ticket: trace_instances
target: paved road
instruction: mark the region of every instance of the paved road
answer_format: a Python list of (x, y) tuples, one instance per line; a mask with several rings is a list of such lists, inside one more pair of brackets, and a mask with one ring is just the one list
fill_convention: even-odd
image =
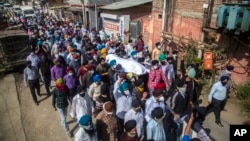
[[(39, 106), (36, 106), (33, 102), (28, 88), (23, 85), (22, 79), (20, 76), (16, 81), (13, 76), (14, 75), (10, 74), (0, 80), (0, 114), (1, 112), (0, 121), (0, 140), (3, 141), (68, 141), (73, 141), (74, 139), (67, 136), (64, 131), (60, 124), (60, 120), (57, 111), (54, 111), (51, 105), (51, 97), (47, 97), (44, 95), (38, 98), (40, 102)], [(226, 106), (227, 112), (222, 111), (222, 121), (225, 127), (221, 128), (214, 123), (214, 116), (212, 113), (208, 115), (204, 123), (204, 127), (210, 131), (210, 136), (216, 141), (229, 141), (229, 124), (239, 124), (246, 119), (240, 115), (239, 110), (235, 104), (236, 99), (231, 98)], [(73, 129), (77, 122), (69, 123), (70, 129)], [(206, 96), (200, 96), (205, 101), (201, 104), (206, 106)], [(45, 94), (45, 90), (42, 85), (42, 94)], [(72, 119), (68, 116), (68, 122)], [(72, 132), (74, 133), (78, 130), (77, 129)], [(18, 82), (15, 86), (15, 81)], [(18, 101), (18, 95), (19, 99), (20, 103)]]

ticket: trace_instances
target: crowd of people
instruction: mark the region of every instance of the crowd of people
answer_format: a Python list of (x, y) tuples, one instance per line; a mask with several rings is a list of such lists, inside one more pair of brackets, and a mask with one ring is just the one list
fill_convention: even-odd
[[(185, 54), (180, 52), (177, 58), (178, 52), (174, 51), (170, 53), (168, 51), (162, 52), (160, 43), (155, 43), (155, 49), (150, 53), (141, 36), (134, 42), (129, 39), (128, 44), (124, 44), (119, 34), (115, 34), (108, 35), (103, 28), (99, 32), (95, 29), (88, 30), (82, 25), (67, 18), (58, 19), (52, 14), (46, 14), (42, 13), (35, 18), (37, 24), (33, 27), (29, 29), (31, 53), (27, 58), (27, 66), (24, 70), (24, 83), (30, 90), (34, 102), (38, 107), (39, 103), (37, 96), (41, 96), (40, 89), (40, 81), (43, 82), (48, 96), (52, 96), (52, 105), (59, 114), (63, 128), (68, 135), (72, 137), (72, 133), (66, 121), (68, 107), (70, 107), (70, 116), (78, 122), (79, 128), (74, 137), (76, 141), (95, 141), (99, 140), (106, 141), (113, 141), (117, 140), (122, 141), (166, 141), (189, 140), (188, 133), (191, 129), (197, 133), (197, 139), (204, 141), (212, 141), (202, 125), (206, 114), (202, 113), (198, 104), (198, 99), (199, 95), (197, 90), (199, 83), (199, 73), (196, 64), (189, 64), (185, 65)], [(227, 89), (226, 84), (234, 67), (229, 66), (227, 71), (219, 79), (210, 92), (208, 100), (210, 104), (209, 108), (205, 108), (206, 112), (211, 107), (215, 107), (216, 122), (219, 126), (223, 126), (220, 120), (220, 112), (223, 108), (223, 104), (227, 97)], [(148, 72), (140, 75), (130, 72), (125, 71), (126, 66), (116, 60), (107, 60), (106, 57), (110, 54), (139, 63), (144, 67), (148, 69)], [(177, 59), (181, 59), (181, 74), (177, 74)], [(185, 132), (180, 133), (184, 121), (187, 124)], [(56, 86), (52, 89), (51, 90), (51, 86)]]

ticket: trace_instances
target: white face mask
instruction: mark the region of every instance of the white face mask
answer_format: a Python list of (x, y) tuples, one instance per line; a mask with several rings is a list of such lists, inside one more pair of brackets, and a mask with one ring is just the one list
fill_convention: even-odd
[(129, 90), (125, 90), (124, 93), (125, 95), (129, 95), (130, 94)]
[(145, 61), (150, 61), (150, 58), (146, 58)]
[(85, 129), (88, 130), (92, 130), (93, 128), (93, 126), (81, 126)]
[(172, 56), (175, 61), (177, 57), (177, 56), (178, 55), (174, 54)]
[(136, 135), (136, 133), (127, 133), (128, 136), (134, 138)]
[(71, 76), (74, 74), (71, 72), (68, 74)]
[(134, 82), (135, 80), (135, 78), (132, 78), (131, 81)]
[(185, 88), (181, 87), (183, 88), (178, 88), (177, 86), (177, 88), (180, 93), (181, 94), (185, 94), (186, 90), (186, 86)]
[(58, 58), (59, 56), (59, 54), (55, 54), (55, 58)]
[(89, 72), (92, 74), (95, 72), (92, 70)]
[(154, 69), (158, 69), (158, 66), (154, 66)]
[(160, 102), (164, 102), (164, 100), (165, 100), (163, 96), (162, 95), (159, 99)]
[(78, 59), (74, 59), (74, 61), (78, 61)]
[(32, 56), (36, 55), (32, 52), (32, 53), (29, 54)]

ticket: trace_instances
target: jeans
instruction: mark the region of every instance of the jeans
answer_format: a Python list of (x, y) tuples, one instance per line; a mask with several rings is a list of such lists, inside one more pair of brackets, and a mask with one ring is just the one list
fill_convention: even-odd
[(39, 79), (34, 79), (36, 80), (28, 80), (28, 84), (32, 97), (34, 102), (37, 103), (38, 101), (37, 102), (37, 97), (35, 92), (35, 88), (37, 90), (37, 94), (40, 95), (40, 88)]
[(43, 78), (43, 82), (48, 95), (50, 95), (50, 90), (51, 78), (47, 76), (42, 76)]
[(70, 132), (69, 127), (67, 124), (66, 120), (67, 114), (67, 107), (63, 108), (57, 108), (57, 110), (59, 114), (61, 120), (61, 124), (64, 128), (67, 133), (69, 133)]

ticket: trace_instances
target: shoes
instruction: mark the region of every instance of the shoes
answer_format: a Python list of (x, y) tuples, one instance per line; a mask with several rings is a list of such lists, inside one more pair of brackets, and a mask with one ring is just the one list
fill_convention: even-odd
[(218, 126), (223, 127), (224, 125), (220, 122), (215, 122)]
[(38, 107), (39, 103), (39, 102), (35, 102), (35, 103)]

